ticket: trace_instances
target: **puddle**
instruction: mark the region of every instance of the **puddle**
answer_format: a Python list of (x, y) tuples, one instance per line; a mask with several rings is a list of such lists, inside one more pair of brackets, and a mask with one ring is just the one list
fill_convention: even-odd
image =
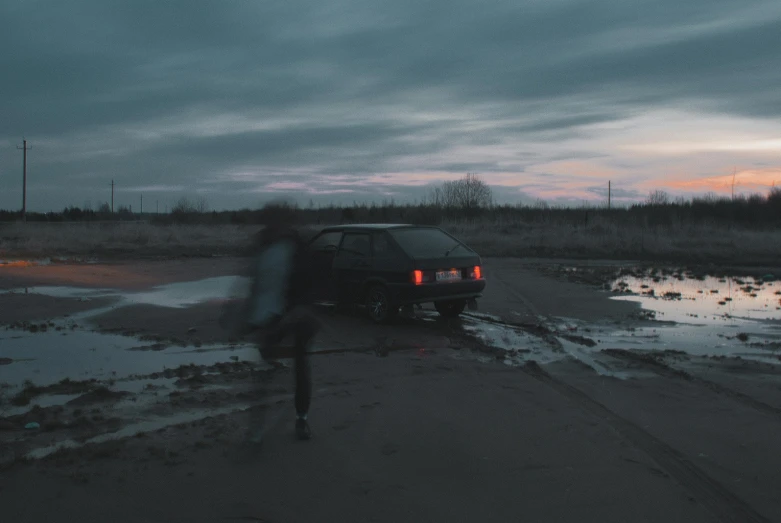
[(0, 268), (12, 268), (29, 267), (46, 265), (50, 265), (52, 262), (52, 260), (47, 258), (48, 259), (35, 259), (31, 260), (21, 259), (0, 259)]
[[(53, 331), (34, 333), (11, 329), (0, 332), (0, 356), (14, 360), (10, 364), (0, 366), (0, 382), (19, 387), (27, 380), (39, 385), (46, 385), (58, 382), (66, 378), (73, 380), (95, 379), (100, 380), (118, 379), (134, 375), (146, 375), (189, 364), (210, 365), (238, 360), (256, 362), (258, 358), (257, 350), (251, 345), (204, 345), (199, 351), (187, 350), (177, 345), (160, 350), (151, 350), (156, 343), (141, 341), (132, 337), (79, 330)], [(146, 348), (150, 350), (129, 350)]]
[(119, 299), (112, 307), (120, 307), (133, 304), (152, 305), (173, 308), (183, 308), (211, 301), (220, 301), (240, 295), (247, 289), (249, 281), (247, 277), (235, 276), (222, 276), (195, 281), (174, 283), (156, 287), (146, 291), (134, 292), (120, 291), (113, 289), (96, 289), (61, 286), (39, 286), (13, 289), (1, 292), (5, 294), (16, 293), (37, 294), (54, 297), (88, 300), (98, 298), (115, 298)]
[(45, 266), (58, 263), (95, 263), (95, 260), (78, 257), (58, 256), (59, 257), (34, 259), (0, 259), (0, 268), (7, 267), (13, 267), (15, 268), (22, 267)]
[[(752, 320), (741, 318), (720, 318), (709, 323), (661, 323), (657, 326), (637, 328), (630, 327), (618, 328), (614, 325), (597, 325), (566, 318), (553, 318), (553, 323), (549, 325), (556, 342), (550, 342), (514, 326), (493, 319), (463, 318), (463, 329), (491, 347), (505, 351), (504, 363), (508, 365), (522, 365), (532, 359), (542, 366), (566, 359), (574, 359), (594, 370), (597, 374), (618, 379), (649, 378), (656, 376), (653, 372), (640, 369), (629, 369), (626, 364), (601, 351), (605, 349), (615, 349), (653, 351), (678, 351), (695, 357), (729, 357), (781, 365), (781, 330), (777, 324), (766, 319)], [(642, 299), (636, 295), (619, 299)], [(495, 360), (495, 357), (485, 357), (485, 361)]]
[(93, 298), (98, 298), (112, 296), (116, 296), (117, 292), (110, 289), (96, 289), (60, 286), (40, 286), (36, 287), (29, 287), (12, 289), (4, 291), (0, 291), (0, 294), (38, 294), (58, 298), (81, 299), (86, 301)]
[(124, 302), (135, 304), (148, 304), (173, 308), (183, 308), (205, 302), (224, 300), (239, 293), (249, 281), (247, 278), (238, 276), (224, 276), (189, 282), (175, 283), (157, 287), (149, 291), (144, 292), (123, 294), (122, 297)]
[(781, 364), (778, 342), (781, 338), (781, 283), (753, 277), (715, 277), (689, 278), (682, 274), (676, 276), (656, 277), (624, 277), (615, 281), (612, 287), (633, 293), (614, 297), (612, 299), (638, 302), (645, 311), (652, 311), (656, 319), (665, 322), (657, 327), (632, 330), (616, 330), (604, 334), (601, 346), (609, 348), (640, 348), (648, 350), (675, 350), (698, 356), (714, 357), (737, 357), (768, 363)]
[(781, 282), (756, 280), (752, 277), (748, 278), (729, 277), (725, 278), (706, 277), (702, 279), (663, 277), (652, 278), (624, 277), (614, 282), (612, 287), (634, 294), (613, 297), (613, 299), (639, 302), (644, 309), (656, 311), (658, 320), (673, 321), (677, 323), (688, 323), (714, 325), (738, 322), (742, 320), (772, 320), (781, 321)]
[[(683, 324), (679, 325), (661, 326), (657, 328), (640, 328), (633, 330), (616, 330), (600, 333), (599, 350), (609, 348), (667, 351), (679, 351), (693, 356), (741, 358), (766, 363), (781, 364), (781, 350), (768, 343), (768, 336), (773, 336), (756, 326), (752, 329), (742, 324), (740, 331), (734, 326), (721, 328)], [(741, 341), (736, 335), (747, 330), (752, 330), (747, 342)]]

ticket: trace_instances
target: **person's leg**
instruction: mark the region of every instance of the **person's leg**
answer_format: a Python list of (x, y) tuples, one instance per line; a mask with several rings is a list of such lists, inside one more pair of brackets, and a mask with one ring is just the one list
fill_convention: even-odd
[(294, 351), (296, 384), (295, 405), (297, 417), (296, 426), (297, 435), (301, 439), (310, 439), (311, 435), (307, 418), (311, 400), (312, 389), (311, 368), (307, 353), (310, 345), (315, 336), (318, 329), (318, 325), (315, 317), (307, 311), (298, 311), (295, 323), (297, 327), (295, 331), (295, 346)]
[[(280, 365), (274, 358), (274, 348), (284, 339), (286, 332), (278, 317), (271, 322), (255, 332), (256, 343), (263, 361), (274, 366)], [(248, 440), (257, 444), (262, 443), (266, 427), (267, 418), (266, 414), (271, 405), (256, 405), (249, 410)], [(265, 382), (269, 377), (266, 370), (255, 369), (252, 373), (255, 390), (258, 399), (263, 399), (267, 394), (267, 387)]]

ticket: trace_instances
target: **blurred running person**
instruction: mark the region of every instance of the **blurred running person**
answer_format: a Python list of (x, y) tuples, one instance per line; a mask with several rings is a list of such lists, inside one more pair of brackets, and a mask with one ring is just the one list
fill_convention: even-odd
[[(272, 361), (283, 354), (279, 350), (279, 345), (287, 336), (292, 336), (294, 342), (293, 351), (295, 382), (296, 435), (300, 440), (307, 440), (311, 438), (308, 416), (312, 390), (311, 371), (307, 355), (308, 350), (319, 328), (318, 322), (311, 309), (312, 284), (314, 280), (306, 246), (297, 231), (290, 225), (293, 221), (294, 210), (285, 205), (270, 205), (262, 209), (266, 224), (256, 238), (251, 275), (252, 282), (246, 308), (246, 320), (258, 343), (261, 355), (265, 361)], [(263, 428), (261, 427), (252, 439), (260, 443)]]

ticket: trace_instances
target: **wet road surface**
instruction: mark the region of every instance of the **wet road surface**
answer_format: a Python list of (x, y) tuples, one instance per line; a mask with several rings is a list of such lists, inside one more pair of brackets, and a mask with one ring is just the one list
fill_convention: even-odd
[[(554, 272), (514, 260), (487, 260), (488, 287), (479, 312), (448, 322), (427, 308), (390, 326), (374, 326), (359, 316), (319, 308), (325, 327), (314, 348), (318, 385), (316, 400), (334, 426), (324, 445), (336, 456), (344, 456), (343, 444), (361, 453), (373, 431), (384, 430), (381, 456), (405, 455), (392, 475), (399, 487), (385, 484), (350, 458), (334, 468), (345, 483), (364, 476), (363, 490), (382, 499), (406, 499), (421, 515), (479, 514), (453, 497), (476, 473), (494, 492), (480, 491), (481, 500), (494, 499), (502, 504), (501, 516), (523, 508), (508, 500), (522, 490), (530, 514), (555, 514), (568, 522), (584, 516), (619, 521), (781, 521), (777, 490), (781, 460), (775, 450), (781, 431), (779, 284), (774, 278), (720, 277), (639, 271), (585, 282), (571, 276), (585, 268), (562, 265)], [(201, 272), (206, 278), (126, 289), (59, 285), (7, 286), (5, 298), (46, 297), (80, 305), (69, 315), (12, 321), (0, 335), (0, 380), (5, 398), (2, 460), (8, 465), (18, 458), (68, 455), (64, 448), (91, 449), (119, 443), (134, 448), (135, 435), (180, 427), (240, 426), (248, 409), (290, 401), (286, 382), (260, 398), (252, 381), (281, 371), (260, 364), (250, 340), (231, 340), (215, 323), (224, 299), (241, 291), (241, 279)], [(452, 498), (446, 506), (407, 493), (410, 467), (417, 460), (448, 471), (452, 481), (435, 472), (437, 495)], [(347, 415), (338, 405), (360, 396), (356, 412), (367, 413), (375, 394), (386, 427)], [(217, 476), (229, 473), (229, 465), (210, 455)], [(426, 436), (445, 430), (454, 440), (435, 443)], [(47, 430), (24, 430), (19, 427), (38, 419)], [(100, 462), (91, 464), (90, 474), (110, 474)], [(399, 419), (416, 430), (409, 433), (388, 421)], [(144, 481), (147, 487), (160, 480), (149, 471)], [(227, 444), (238, 436), (220, 432)], [(436, 464), (448, 454), (455, 463)], [(294, 510), (287, 504), (270, 510)], [(458, 403), (440, 404), (448, 396)], [(392, 397), (376, 392), (392, 389)]]

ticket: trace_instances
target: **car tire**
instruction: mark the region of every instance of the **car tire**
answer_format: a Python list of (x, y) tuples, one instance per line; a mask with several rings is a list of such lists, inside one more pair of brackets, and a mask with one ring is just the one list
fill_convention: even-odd
[(387, 323), (397, 315), (398, 311), (398, 307), (394, 305), (386, 287), (382, 285), (373, 285), (366, 291), (364, 301), (367, 313), (374, 323)]
[(456, 318), (463, 312), (466, 306), (466, 300), (449, 300), (445, 301), (438, 301), (434, 303), (436, 309), (441, 316), (445, 318)]

